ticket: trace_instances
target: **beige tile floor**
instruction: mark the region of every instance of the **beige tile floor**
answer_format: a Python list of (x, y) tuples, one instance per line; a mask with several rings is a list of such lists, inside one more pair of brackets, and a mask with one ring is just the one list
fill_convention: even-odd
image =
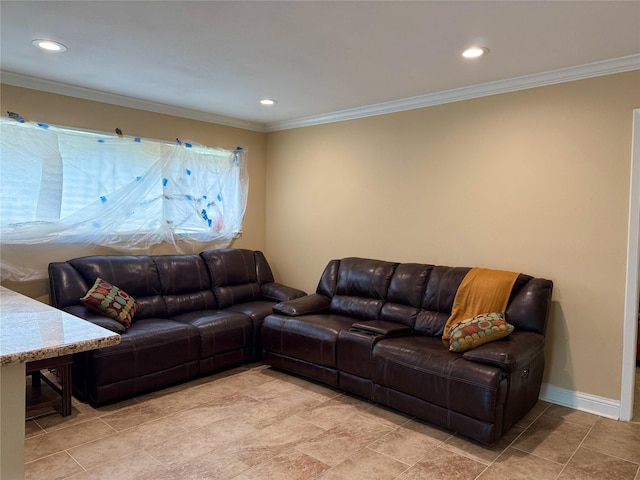
[(510, 430), (498, 445), (485, 447), (443, 430), (336, 390), (281, 373), (262, 365), (250, 365), (105, 407), (95, 409), (74, 399), (72, 416), (64, 418), (55, 413), (26, 420), (25, 473), (27, 479), (49, 480), (112, 479), (124, 480), (251, 479), (350, 479), (510, 479), (640, 479), (640, 423), (620, 422), (540, 401), (529, 414)]

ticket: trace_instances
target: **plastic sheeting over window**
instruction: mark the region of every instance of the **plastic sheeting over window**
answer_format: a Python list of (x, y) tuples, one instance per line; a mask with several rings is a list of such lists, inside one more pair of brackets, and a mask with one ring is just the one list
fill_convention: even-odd
[[(145, 139), (83, 132), (3, 118), (0, 124), (0, 242), (2, 247), (22, 245), (61, 244), (107, 246), (123, 251), (141, 251), (162, 243), (171, 243), (177, 252), (184, 253), (186, 245), (224, 247), (240, 234), (247, 201), (248, 181), (245, 150), (230, 151), (194, 145), (183, 141), (173, 145)], [(3, 254), (1, 268), (2, 280), (27, 280), (46, 277), (46, 271), (27, 270)]]

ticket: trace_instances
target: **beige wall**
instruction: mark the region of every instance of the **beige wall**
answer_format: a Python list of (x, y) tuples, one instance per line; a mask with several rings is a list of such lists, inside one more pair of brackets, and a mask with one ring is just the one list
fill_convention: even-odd
[[(242, 129), (117, 106), (2, 84), (0, 92), (0, 107), (2, 112), (11, 111), (17, 112), (26, 119), (53, 124), (114, 133), (115, 128), (120, 128), (124, 134), (169, 141), (179, 138), (210, 146), (232, 149), (241, 146), (248, 150), (248, 166), (250, 181), (248, 203), (243, 228), (243, 236), (234, 242), (235, 247), (264, 250), (265, 244), (265, 172), (266, 165), (265, 148), (266, 134)], [(48, 294), (47, 281), (39, 280), (26, 283), (5, 282), (4, 285), (36, 298), (46, 301)], [(102, 252), (103, 250), (88, 247), (83, 249), (58, 247), (47, 253), (51, 260), (64, 260), (76, 256)], [(15, 249), (3, 248), (0, 255), (29, 255), (30, 248)], [(152, 253), (171, 253), (171, 247), (157, 249)]]
[(267, 137), (267, 198), (266, 253), (279, 279), (312, 292), (328, 260), (352, 255), (390, 260), (507, 269), (553, 279), (555, 285), (548, 337), (546, 383), (617, 400), (620, 396), (621, 365), (632, 122), (632, 110), (640, 106), (640, 72), (636, 71), (387, 115), (271, 133)]
[[(243, 237), (233, 246), (264, 250), (279, 280), (312, 292), (328, 259), (353, 255), (391, 260), (508, 269), (549, 278), (556, 282), (548, 337), (546, 383), (618, 400), (620, 389), (632, 110), (640, 106), (640, 72), (632, 72), (370, 118), (266, 134), (4, 85), (0, 93), (2, 111), (17, 111), (26, 118), (50, 123), (106, 131), (118, 128), (129, 134), (172, 141), (177, 137), (229, 149), (241, 144), (249, 150), (250, 193)], [(46, 296), (46, 282), (10, 286), (37, 298)], [(51, 254), (69, 258), (70, 252), (58, 251)]]

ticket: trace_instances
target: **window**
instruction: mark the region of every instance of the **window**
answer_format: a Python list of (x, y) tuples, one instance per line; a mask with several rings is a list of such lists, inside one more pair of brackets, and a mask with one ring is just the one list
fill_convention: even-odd
[(246, 169), (246, 152), (240, 148), (234, 151), (198, 146), (185, 142), (170, 144), (144, 139), (86, 132), (2, 118), (0, 125), (0, 243), (5, 244), (82, 243), (113, 246), (128, 249), (147, 248), (155, 244), (180, 240), (198, 242), (229, 241), (240, 235), (246, 204), (248, 181)]

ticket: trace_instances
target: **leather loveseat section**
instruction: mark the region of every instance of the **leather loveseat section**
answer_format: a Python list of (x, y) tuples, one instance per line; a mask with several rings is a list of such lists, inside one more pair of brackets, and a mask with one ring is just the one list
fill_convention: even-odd
[[(119, 345), (73, 355), (73, 378), (74, 395), (97, 405), (119, 400), (244, 363), (258, 360), (261, 356), (260, 327), (275, 303), (305, 295), (302, 291), (276, 283), (268, 263), (261, 252), (239, 249), (208, 250), (199, 254), (149, 256), (117, 255), (85, 257), (49, 264), (50, 302), (56, 307), (121, 334), (122, 339)], [(80, 299), (94, 283), (97, 276), (117, 286), (135, 298), (138, 307), (128, 331), (116, 320), (95, 313), (80, 303)]]
[(462, 353), (451, 352), (442, 343), (443, 329), (451, 313), (458, 288), (470, 269), (410, 263), (401, 264), (369, 259), (348, 258), (329, 262), (320, 280), (315, 294), (274, 305), (274, 314), (267, 316), (261, 329), (265, 362), (274, 367), (326, 383), (454, 431), (484, 444), (492, 444), (537, 402), (544, 369), (544, 339), (553, 285), (551, 281), (521, 274), (517, 276), (505, 312), (506, 320), (516, 328), (509, 336)]

